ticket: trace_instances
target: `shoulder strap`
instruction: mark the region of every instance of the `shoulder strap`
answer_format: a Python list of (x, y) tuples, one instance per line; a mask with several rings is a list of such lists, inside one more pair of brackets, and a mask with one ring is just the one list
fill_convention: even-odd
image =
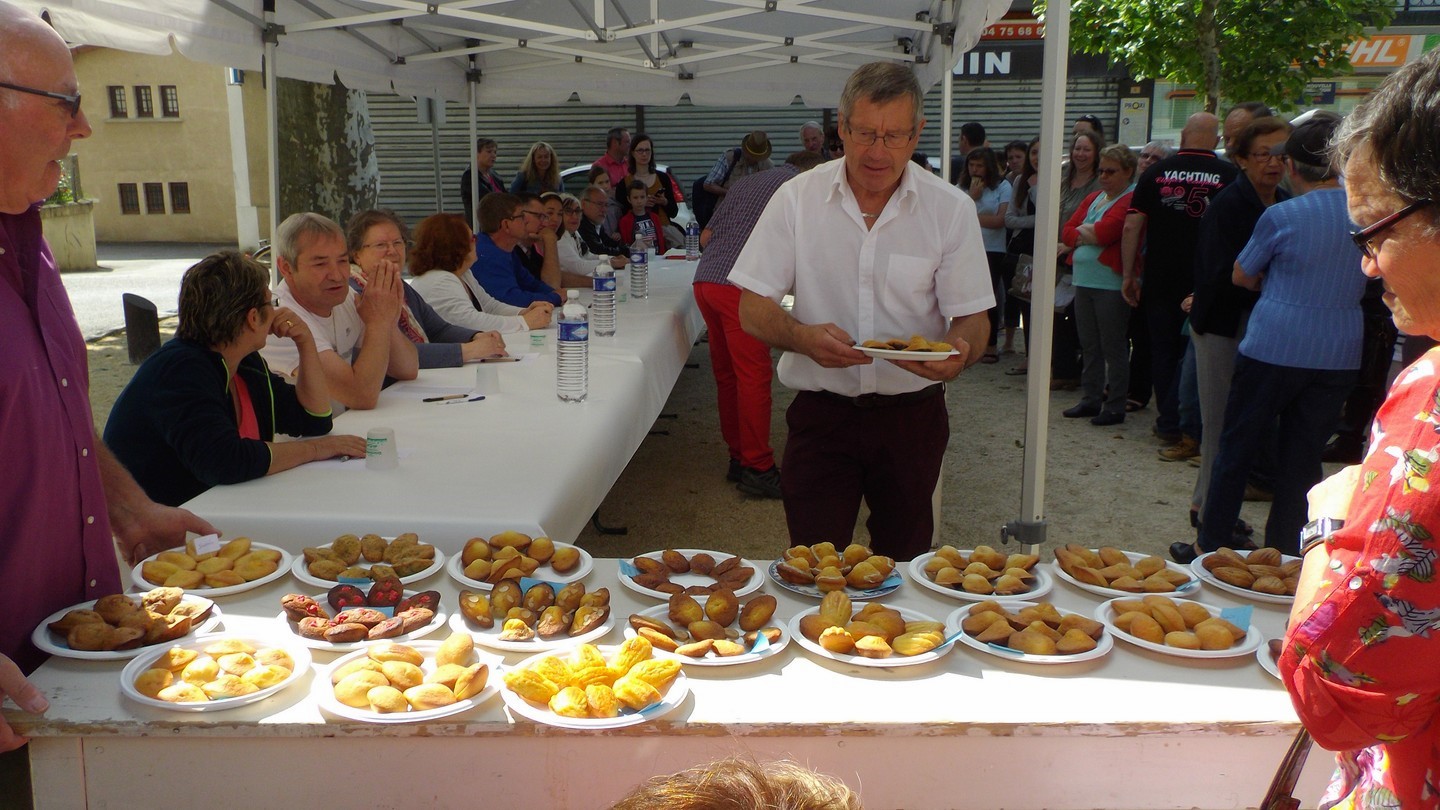
[(730, 163), (723, 177), (718, 185), (724, 185), (728, 180), (740, 159), (741, 149), (737, 147), (732, 150), (731, 159)]

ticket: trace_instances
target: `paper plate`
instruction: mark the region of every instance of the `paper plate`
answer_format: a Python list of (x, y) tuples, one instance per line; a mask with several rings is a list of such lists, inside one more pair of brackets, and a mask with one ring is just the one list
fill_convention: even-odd
[[(145, 654), (130, 661), (121, 672), (121, 691), (127, 697), (146, 706), (173, 711), (194, 712), (211, 712), (229, 710), (261, 701), (297, 683), (310, 671), (311, 657), (307, 648), (288, 639), (266, 638), (225, 633), (185, 638), (181, 642), (146, 648)], [(279, 648), (287, 652), (295, 663), (295, 668), (287, 679), (278, 684), (247, 695), (199, 703), (171, 703), (141, 694), (134, 687), (134, 680), (146, 670), (164, 653), (174, 647), (199, 650), (214, 642), (226, 639), (239, 639), (258, 649)]]
[[(129, 660), (156, 648), (166, 649), (194, 636), (207, 633), (220, 623), (220, 608), (209, 599), (186, 591), (181, 603), (200, 604), (208, 607), (208, 612), (198, 625), (194, 625), (189, 633), (179, 639), (125, 650), (109, 651), (88, 651), (71, 649), (63, 636), (48, 629), (49, 624), (58, 620), (72, 610), (93, 608), (98, 600), (92, 600), (74, 605), (55, 612), (40, 622), (32, 632), (31, 639), (36, 647), (50, 654), (74, 659), (100, 661)], [(140, 594), (129, 594), (138, 603)]]
[(925, 574), (924, 567), (935, 556), (935, 552), (929, 552), (913, 559), (908, 565), (908, 576), (921, 586), (951, 598), (974, 602), (991, 601), (1011, 602), (1015, 600), (1025, 600), (1036, 599), (1049, 593), (1054, 588), (1054, 579), (1043, 565), (1036, 564), (1031, 571), (1035, 578), (1032, 588), (1024, 593), (1002, 596), (991, 594), (974, 594), (959, 588), (954, 588), (936, 583)]
[[(1260, 592), (1221, 581), (1210, 571), (1204, 567), (1203, 562), (1217, 552), (1211, 552), (1198, 556), (1190, 565), (1190, 571), (1203, 582), (1216, 588), (1249, 601), (1288, 607), (1293, 604), (1294, 596), (1286, 594), (1279, 595)], [(1299, 560), (1302, 558), (1282, 554), (1282, 563)], [(1236, 551), (1240, 556), (1248, 558), (1250, 551)]]
[[(562, 574), (554, 570), (548, 563), (538, 567), (535, 572), (527, 577), (555, 584), (564, 584), (582, 579), (593, 570), (593, 557), (584, 549), (574, 545), (579, 553), (579, 561), (576, 567), (567, 573)], [(493, 583), (475, 580), (465, 576), (463, 571), (462, 555), (458, 553), (452, 556), (446, 567), (447, 574), (458, 583), (467, 588), (488, 591), (494, 587)], [(571, 544), (555, 542), (555, 548), (572, 547)]]
[[(982, 642), (961, 630), (961, 623), (968, 617), (973, 606), (966, 605), (958, 608), (946, 618), (947, 634), (959, 633), (957, 641), (972, 649), (1010, 661), (1047, 665), (1077, 663), (1097, 659), (1105, 656), (1113, 649), (1114, 643), (1112, 636), (1106, 631), (1098, 641), (1094, 649), (1076, 654), (1041, 655), (1025, 653), (997, 644)], [(1003, 603), (1005, 607), (1017, 609), (1036, 606), (1036, 601), (1007, 602)], [(1073, 611), (1056, 608), (1062, 616), (1070, 614), (1083, 615)]]
[[(232, 595), (254, 589), (279, 579), (289, 573), (293, 557), (289, 552), (276, 546), (251, 541), (251, 550), (271, 550), (280, 552), (281, 557), (276, 570), (270, 574), (255, 580), (236, 585), (213, 588), (204, 587), (184, 590), (189, 593), (210, 598)], [(136, 589), (146, 590), (151, 587), (155, 587), (154, 583), (150, 583), (140, 575), (145, 563), (156, 559), (161, 552), (141, 560), (132, 570), (132, 583)]]
[[(868, 589), (858, 589), (847, 585), (844, 592), (854, 601), (870, 601), (892, 593), (904, 583), (898, 565), (879, 587)], [(784, 560), (771, 561), (768, 570), (770, 579), (781, 587), (793, 593), (816, 599), (823, 599), (826, 592), (811, 584), (799, 584), (788, 582), (779, 576), (778, 567)]]
[[(806, 616), (818, 613), (820, 608), (817, 606), (803, 611), (792, 618), (789, 628), (797, 644), (819, 657), (838, 662), (869, 668), (890, 668), (919, 665), (937, 660), (948, 652), (954, 645), (953, 639), (928, 652), (913, 656), (894, 655), (881, 659), (868, 658), (860, 655), (835, 653), (828, 650), (804, 636), (800, 629), (800, 622)], [(919, 612), (903, 607), (892, 607), (900, 613), (906, 622), (919, 621), (939, 622), (939, 621)], [(857, 603), (852, 605), (852, 615), (864, 606)]]
[[(294, 641), (312, 649), (329, 652), (349, 652), (363, 649), (381, 641), (402, 642), (427, 636), (445, 624), (447, 617), (445, 611), (437, 610), (431, 621), (416, 630), (390, 638), (340, 643), (334, 643), (319, 639), (306, 638), (298, 633), (298, 623), (290, 620), (283, 609), (275, 618), (292, 634)], [(330, 610), (325, 594), (312, 597), (323, 606)], [(415, 596), (419, 592), (407, 590), (402, 593), (405, 598)]]
[[(623, 707), (619, 716), (612, 718), (574, 718), (557, 715), (545, 705), (530, 702), (507, 688), (500, 681), (500, 692), (505, 703), (514, 713), (539, 723), (562, 728), (584, 730), (601, 730), (618, 728), (641, 724), (668, 714), (681, 704), (689, 692), (687, 676), (682, 668), (666, 690), (661, 701), (638, 712)], [(513, 669), (525, 669), (544, 656), (551, 655), (566, 656), (565, 651), (547, 651), (527, 658), (512, 667), (505, 667), (506, 671)], [(615, 652), (618, 647), (611, 645), (597, 647), (608, 660)]]
[[(500, 658), (477, 650), (478, 663), (486, 663), (490, 669), (485, 688), (473, 697), (442, 707), (420, 711), (384, 713), (348, 706), (335, 697), (331, 676), (336, 669), (368, 654), (368, 650), (359, 650), (335, 660), (331, 665), (317, 669), (312, 694), (321, 708), (330, 713), (348, 719), (375, 724), (398, 724), (429, 721), (463, 713), (488, 701), (499, 691), (499, 669), (503, 662)], [(435, 671), (434, 655), (442, 642), (424, 641), (407, 644), (426, 657), (421, 669), (427, 676)]]
[[(1222, 659), (1251, 655), (1264, 640), (1259, 631), (1253, 624), (1248, 627), (1246, 636), (1241, 642), (1226, 650), (1190, 650), (1146, 641), (1121, 630), (1114, 625), (1115, 613), (1113, 607), (1114, 603), (1123, 599), (1113, 599), (1101, 604), (1096, 610), (1095, 618), (1105, 624), (1107, 631), (1114, 634), (1119, 639), (1138, 647), (1159, 653), (1178, 657), (1202, 659)], [(1193, 602), (1205, 608), (1214, 617), (1219, 617), (1222, 612), (1219, 608), (1192, 600), (1174, 599), (1177, 603), (1186, 602)], [(1135, 599), (1136, 595), (1128, 595), (1125, 599)]]
[[(291, 572), (301, 582), (320, 588), (331, 588), (340, 583), (335, 580), (328, 580), (315, 576), (308, 571), (303, 554), (295, 556)], [(421, 581), (433, 575), (443, 567), (446, 558), (443, 552), (436, 548), (435, 555), (431, 565), (421, 571), (398, 579), (401, 584), (406, 585)], [(369, 563), (362, 558), (355, 564), (368, 570), (372, 565), (381, 563)], [(327, 544), (319, 547), (328, 548), (333, 544)], [(388, 541), (394, 538), (384, 538)]]
[[(1048, 564), (1060, 579), (1085, 591), (1111, 599), (1116, 598), (1142, 598), (1145, 594), (1098, 586), (1080, 581), (1060, 567), (1058, 561), (1053, 560)], [(1167, 569), (1191, 576), (1190, 582), (1177, 587), (1175, 591), (1160, 594), (1188, 596), (1197, 593), (1200, 587), (1199, 582), (1187, 568), (1171, 561), (1165, 561)], [(1152, 555), (1146, 555), (1141, 553), (1122, 551), (1125, 556), (1133, 563)]]
[[(699, 658), (673, 653), (656, 648), (653, 653), (657, 657), (674, 659), (688, 666), (731, 666), (752, 663), (772, 658), (784, 650), (791, 640), (791, 632), (786, 623), (774, 620), (772, 615), (772, 620), (765, 625), (777, 628), (780, 632), (780, 640), (759, 651), (751, 651), (735, 656), (721, 656), (711, 653)], [(636, 612), (640, 615), (668, 622), (668, 605), (660, 605)], [(626, 638), (634, 637), (637, 633), (627, 623), (624, 633)]]
[(934, 362), (948, 359), (959, 354), (956, 349), (949, 352), (917, 351), (871, 348), (859, 345), (852, 347), (871, 357), (882, 359), (890, 359), (911, 360), (923, 362)]
[(577, 636), (562, 635), (549, 639), (543, 639), (538, 636), (531, 640), (525, 641), (506, 640), (499, 638), (504, 621), (496, 621), (492, 628), (484, 629), (473, 623), (457, 609), (450, 617), (449, 626), (453, 631), (468, 633), (473, 637), (476, 643), (487, 648), (512, 652), (536, 652), (573, 646), (574, 644), (594, 641), (607, 635), (614, 627), (613, 610), (601, 625), (587, 632)]
[[(651, 589), (634, 582), (633, 577), (638, 573), (630, 559), (620, 559), (619, 578), (622, 585), (637, 593), (657, 599), (668, 600), (671, 595), (665, 592)], [(705, 587), (715, 584), (716, 580), (712, 576), (693, 573), (676, 574), (670, 573), (669, 582), (685, 587), (696, 585)], [(742, 598), (760, 589), (764, 580), (759, 567), (751, 562), (742, 560), (743, 564), (751, 567), (754, 571), (745, 585), (734, 591), (735, 595)], [(717, 564), (735, 555), (722, 552), (699, 549), (673, 549), (689, 559), (700, 553), (710, 554)], [(659, 561), (664, 550), (637, 555)]]
[(1259, 645), (1256, 651), (1256, 655), (1257, 659), (1264, 670), (1278, 681), (1282, 680), (1278, 666), (1278, 660), (1270, 649), (1269, 642)]

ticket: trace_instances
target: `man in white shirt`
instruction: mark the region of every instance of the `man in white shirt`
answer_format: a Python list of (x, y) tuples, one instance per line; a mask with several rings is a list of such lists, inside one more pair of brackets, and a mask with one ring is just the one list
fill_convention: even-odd
[[(874, 550), (905, 561), (928, 550), (934, 530), (930, 502), (949, 435), (943, 384), (980, 359), (989, 332), (986, 312), (994, 302), (977, 216), (970, 198), (909, 161), (924, 125), (921, 88), (905, 66), (872, 62), (851, 74), (838, 108), (845, 155), (784, 184), (773, 197), (737, 261), (729, 280), (743, 288), (739, 314), (745, 331), (784, 351), (778, 367), (782, 383), (799, 391), (786, 417), (789, 427), (781, 486), (792, 543), (851, 537), (862, 497), (872, 512), (867, 524)], [(958, 353), (938, 361), (888, 360), (877, 363), (853, 346), (866, 339), (907, 338), (915, 333), (950, 343)], [(792, 291), (796, 300), (791, 314), (780, 308), (779, 299)]]
[[(274, 243), (281, 280), (276, 294), (282, 305), (290, 308), (309, 324), (331, 394), (343, 406), (354, 409), (374, 409), (386, 375), (401, 380), (414, 379), (419, 371), (416, 346), (399, 330), (398, 319), (403, 300), (403, 288), (399, 270), (390, 262), (377, 269), (363, 297), (350, 288), (349, 256), (344, 233), (334, 221), (315, 213), (293, 214), (279, 225)], [(294, 343), (271, 336), (261, 354), (273, 370), (292, 376), (299, 363)], [(368, 330), (372, 340), (364, 340)]]

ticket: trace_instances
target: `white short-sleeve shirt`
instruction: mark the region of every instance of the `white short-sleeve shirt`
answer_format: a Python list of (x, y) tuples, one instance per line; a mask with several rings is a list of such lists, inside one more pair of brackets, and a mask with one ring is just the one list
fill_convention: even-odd
[[(782, 186), (771, 199), (730, 273), (730, 282), (778, 302), (785, 294), (794, 292), (793, 317), (805, 324), (835, 323), (858, 343), (868, 339), (909, 338), (913, 333), (938, 340), (948, 331), (949, 319), (982, 312), (996, 305), (974, 202), (967, 196), (912, 163), (907, 165), (899, 186), (868, 230), (840, 159), (804, 173)], [(841, 369), (825, 369), (806, 356), (786, 351), (777, 366), (782, 383), (796, 390), (824, 390), (848, 396), (907, 393), (933, 384), (886, 361)]]
[[(324, 317), (312, 313), (297, 302), (286, 281), (282, 279), (274, 292), (282, 307), (289, 307), (307, 323), (314, 337), (317, 355), (329, 350), (335, 351), (348, 363), (352, 363), (364, 337), (364, 324), (357, 310), (358, 295), (353, 289), (349, 290), (345, 301), (332, 309), (330, 316)], [(292, 340), (280, 338), (272, 334), (267, 339), (266, 345), (261, 351), (262, 356), (274, 371), (294, 378), (299, 365), (298, 350)]]

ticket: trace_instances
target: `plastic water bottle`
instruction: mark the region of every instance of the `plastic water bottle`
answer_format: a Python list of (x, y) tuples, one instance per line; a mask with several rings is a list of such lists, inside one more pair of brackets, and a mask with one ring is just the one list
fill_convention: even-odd
[(697, 221), (692, 219), (685, 229), (685, 253), (686, 261), (691, 262), (698, 261), (700, 254), (700, 229)]
[(588, 391), (588, 344), (589, 330), (586, 308), (579, 302), (579, 290), (570, 289), (567, 294), (567, 300), (561, 311), (558, 323), (557, 358), (557, 395), (562, 401), (580, 402), (586, 398)]
[(630, 296), (635, 299), (644, 299), (648, 297), (648, 250), (643, 236), (638, 235), (631, 247), (630, 264)]
[(593, 316), (593, 331), (596, 336), (605, 337), (613, 336), (616, 331), (616, 297), (617, 281), (614, 270), (606, 261), (597, 266), (593, 278), (593, 294), (591, 308)]

